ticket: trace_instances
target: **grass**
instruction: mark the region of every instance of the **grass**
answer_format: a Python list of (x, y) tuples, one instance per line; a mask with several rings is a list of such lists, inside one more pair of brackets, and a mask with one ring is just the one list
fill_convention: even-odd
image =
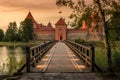
[[(107, 61), (105, 51), (104, 44), (101, 42), (93, 42), (93, 44), (95, 47), (95, 62), (104, 72), (105, 74), (107, 71)], [(111, 47), (111, 53), (112, 63), (113, 69), (115, 73), (119, 78), (120, 76), (120, 41), (116, 41), (118, 42), (110, 43)], [(114, 80), (112, 79), (106, 79), (105, 77), (105, 80)]]
[(32, 46), (40, 44), (44, 42), (45, 41), (31, 41), (29, 42), (0, 42), (0, 46)]
[(101, 48), (97, 47), (95, 49), (95, 63), (105, 72), (107, 68), (106, 63), (107, 65), (106, 59), (105, 50)]

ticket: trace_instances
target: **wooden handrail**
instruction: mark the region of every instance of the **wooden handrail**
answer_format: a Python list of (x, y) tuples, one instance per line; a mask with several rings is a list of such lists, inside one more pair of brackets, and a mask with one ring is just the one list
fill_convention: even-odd
[(47, 51), (56, 43), (55, 39), (54, 41), (50, 41), (46, 43), (43, 43), (39, 45), (31, 47), (26, 47), (26, 63), (15, 73), (13, 74), (20, 74), (18, 73), (22, 72), (23, 69), (26, 68), (26, 72), (31, 72), (31, 67), (35, 67), (35, 65)]
[(91, 72), (94, 72), (95, 70), (95, 69), (100, 72), (102, 73), (103, 72), (101, 68), (100, 70), (100, 67), (96, 64), (94, 59), (95, 59), (94, 53), (95, 55), (95, 49), (93, 45), (86, 46), (81, 44), (76, 43), (72, 41), (66, 40), (67, 41), (63, 41), (76, 53), (76, 55), (85, 61), (85, 63), (87, 63), (90, 67)]
[(91, 44), (91, 46), (86, 46), (76, 43), (72, 41), (66, 40), (67, 41), (63, 41), (76, 53), (76, 55), (82, 59), (85, 63), (87, 63), (88, 66), (90, 66), (90, 71), (93, 72), (94, 72), (94, 48)]

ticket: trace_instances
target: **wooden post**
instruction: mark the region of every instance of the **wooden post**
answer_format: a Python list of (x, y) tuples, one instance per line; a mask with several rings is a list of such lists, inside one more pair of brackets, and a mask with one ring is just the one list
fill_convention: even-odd
[(30, 47), (26, 47), (26, 68), (27, 66), (26, 71), (26, 72), (30, 72)]
[(92, 44), (91, 46), (91, 55), (90, 53), (91, 61), (91, 72), (94, 72), (94, 48)]

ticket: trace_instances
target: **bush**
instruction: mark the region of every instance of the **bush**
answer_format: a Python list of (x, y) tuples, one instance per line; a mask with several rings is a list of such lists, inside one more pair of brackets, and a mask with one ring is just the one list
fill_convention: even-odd
[(120, 71), (120, 51), (116, 49), (116, 50), (113, 51), (112, 57), (113, 63), (113, 67), (115, 71)]
[(79, 38), (74, 40), (76, 41), (74, 42), (79, 43), (84, 43), (86, 41), (83, 39)]

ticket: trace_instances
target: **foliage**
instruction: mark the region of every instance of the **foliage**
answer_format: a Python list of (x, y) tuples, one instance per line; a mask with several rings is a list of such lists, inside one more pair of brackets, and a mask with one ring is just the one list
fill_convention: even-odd
[[(120, 40), (120, 8), (119, 9), (117, 12), (114, 12), (112, 13), (113, 15), (112, 16), (111, 19), (108, 21), (108, 29), (109, 29), (109, 40), (111, 40), (111, 41), (117, 41)], [(120, 6), (119, 6), (120, 7)]]
[(118, 49), (114, 49), (113, 52), (112, 56), (113, 56), (112, 60), (113, 58), (113, 63), (114, 65), (113, 66), (115, 70), (116, 71), (120, 71), (120, 67), (119, 69), (120, 65), (120, 50)]
[(105, 72), (106, 70), (107, 72), (107, 68), (106, 64), (107, 66), (107, 61), (105, 53), (105, 49), (103, 49), (103, 48), (99, 46), (100, 47), (95, 47), (95, 62), (100, 68), (101, 69)]
[(4, 32), (1, 28), (0, 30), (0, 41), (2, 41), (4, 36)]
[(17, 27), (16, 22), (10, 22), (8, 26), (8, 28), (6, 32), (6, 34), (4, 38), (4, 41), (7, 41), (12, 42), (17, 41), (17, 29), (18, 31)]
[(20, 60), (21, 61), (17, 61), (16, 57), (14, 56), (9, 56), (7, 64), (8, 70), (8, 74), (11, 75), (17, 71), (17, 70), (21, 68), (21, 65), (22, 67), (25, 62), (25, 57), (21, 57)]
[(105, 17), (105, 22), (106, 28), (105, 26), (106, 30), (105, 29), (106, 33), (106, 36), (108, 36), (108, 38), (110, 41), (114, 41), (119, 40), (120, 30), (119, 31), (120, 27), (120, 22), (119, 24), (120, 20), (120, 6), (119, 2), (118, 2), (115, 0), (102, 0), (102, 1), (98, 0), (94, 0), (97, 4), (98, 2), (99, 1), (100, 2), (102, 10), (102, 13)]
[(101, 41), (88, 41), (85, 43), (89, 44), (93, 44), (93, 46), (98, 47), (104, 48), (104, 43)]
[[(105, 52), (105, 49), (103, 49), (104, 47), (104, 43), (103, 42), (93, 41), (89, 41), (91, 42), (86, 42), (86, 44), (93, 44), (95, 48), (95, 62), (105, 73), (107, 70), (107, 60)], [(111, 55), (113, 64), (112, 67), (113, 65), (113, 70), (116, 72), (120, 72), (119, 66), (120, 68), (119, 64), (120, 65), (119, 63), (120, 59), (120, 42), (116, 41), (115, 41), (113, 46), (113, 43), (110, 43), (111, 47), (112, 45), (112, 51), (111, 49), (112, 53), (112, 57)]]
[(14, 42), (19, 41), (26, 42), (32, 40), (33, 40), (35, 35), (34, 34), (33, 28), (33, 24), (31, 20), (30, 19), (26, 19), (20, 23), (20, 27), (18, 29), (16, 23), (17, 22), (10, 22), (8, 26), (8, 28), (6, 32), (6, 34), (3, 39), (3, 41), (10, 42)]
[(27, 45), (32, 46), (38, 45), (44, 42), (42, 41), (38, 41), (34, 40), (36, 41), (29, 41), (28, 43), (24, 42), (15, 42), (17, 43), (11, 42), (0, 42), (0, 46), (29, 46)]
[[(82, 26), (82, 22), (84, 19), (88, 27), (91, 27), (91, 23), (93, 20), (92, 21), (92, 16), (90, 15), (93, 15), (95, 16), (94, 21), (97, 22), (98, 22), (100, 18), (97, 10), (95, 5), (93, 4), (88, 4), (84, 1), (86, 0), (77, 0), (77, 2), (75, 2), (71, 0), (57, 0), (56, 3), (57, 6), (62, 7), (60, 6), (65, 6), (71, 8), (73, 10), (70, 16), (69, 17), (69, 18), (74, 20), (71, 22), (71, 26), (76, 27), (74, 28), (78, 28)], [(95, 13), (97, 15), (94, 15)]]
[[(104, 72), (107, 71), (107, 65), (105, 64), (107, 64), (106, 60), (105, 49), (104, 50), (101, 46), (97, 46), (95, 49), (95, 62)], [(115, 49), (112, 49), (112, 60), (113, 64), (112, 67), (113, 65), (113, 70), (116, 72), (120, 72), (119, 66), (120, 68), (119, 62), (120, 64), (119, 60), (120, 62), (120, 51), (118, 47), (117, 49), (117, 45)], [(120, 43), (119, 42), (119, 44), (120, 44)]]
[(74, 42), (79, 43), (84, 43), (85, 41), (83, 39), (79, 38), (74, 40), (76, 41)]
[(19, 32), (18, 30), (19, 40), (27, 42), (27, 41), (35, 39), (34, 38), (33, 24), (32, 21), (29, 19), (25, 19), (24, 21), (20, 23)]
[(8, 62), (7, 67), (8, 65), (8, 71), (9, 75), (12, 73), (16, 71), (17, 68), (16, 64), (17, 66), (17, 62), (15, 57), (11, 56), (9, 56)]

